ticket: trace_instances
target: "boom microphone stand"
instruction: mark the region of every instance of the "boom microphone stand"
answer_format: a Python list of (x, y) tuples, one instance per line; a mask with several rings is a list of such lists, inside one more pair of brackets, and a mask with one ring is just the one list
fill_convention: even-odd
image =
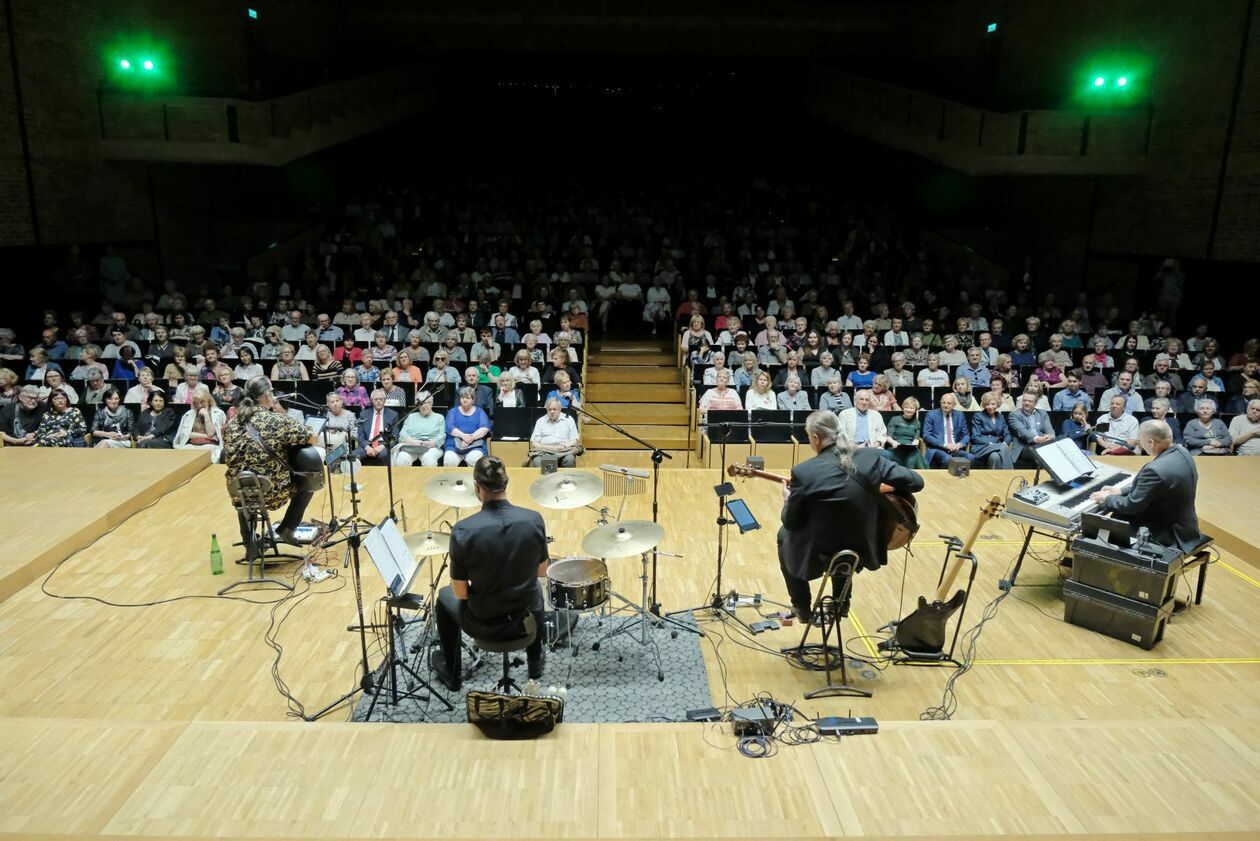
[[(660, 466), (664, 459), (673, 457), (669, 453), (629, 432), (615, 423), (591, 414), (576, 404), (571, 404), (571, 408), (583, 416), (614, 431), (650, 451), (653, 469), (652, 498), (652, 522), (658, 522), (659, 512), (659, 476)], [(662, 615), (657, 597), (657, 551), (654, 547), (652, 554), (649, 604), (645, 605), (647, 611), (657, 619), (668, 622), (673, 626), (704, 637), (704, 631), (672, 618), (672, 614)]]

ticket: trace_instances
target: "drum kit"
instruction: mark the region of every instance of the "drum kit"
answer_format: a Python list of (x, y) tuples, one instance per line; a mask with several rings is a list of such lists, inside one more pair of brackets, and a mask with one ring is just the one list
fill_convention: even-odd
[[(656, 549), (664, 538), (664, 528), (653, 521), (628, 520), (608, 521), (608, 508), (595, 508), (592, 504), (605, 494), (606, 484), (599, 476), (577, 471), (560, 471), (537, 478), (529, 488), (530, 499), (545, 509), (568, 510), (587, 507), (599, 514), (596, 527), (585, 535), (580, 544), (584, 554), (553, 558), (548, 566), (544, 591), (552, 621), (548, 621), (548, 642), (554, 649), (571, 643), (574, 656), (580, 647), (571, 641), (580, 618), (597, 613), (600, 621), (608, 615), (613, 601), (621, 603), (616, 612), (629, 612), (634, 618), (619, 625), (590, 646), (596, 652), (607, 639), (639, 630), (631, 638), (652, 651), (658, 680), (665, 680), (659, 650), (649, 633), (650, 628), (671, 625), (671, 635), (695, 629), (676, 619), (652, 613), (648, 608), (649, 559), (653, 554), (679, 557)], [(471, 475), (445, 472), (426, 481), (425, 494), (430, 500), (446, 507), (435, 522), (453, 508), (456, 522), (462, 509), (479, 505)], [(640, 557), (641, 598), (637, 603), (613, 590), (606, 560)], [(430, 530), (404, 535), (407, 545), (416, 557), (446, 555), (450, 546), (450, 533)]]

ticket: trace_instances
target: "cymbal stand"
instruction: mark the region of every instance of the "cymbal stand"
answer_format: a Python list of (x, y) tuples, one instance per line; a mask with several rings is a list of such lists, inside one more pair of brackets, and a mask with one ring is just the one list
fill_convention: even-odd
[[(597, 417), (580, 406), (572, 406), (580, 415), (609, 428), (626, 438), (638, 444), (645, 449), (650, 451), (653, 468), (652, 499), (652, 522), (659, 522), (659, 473), (661, 463), (667, 458), (672, 460), (673, 456), (664, 450), (627, 431), (620, 426), (604, 418)], [(656, 598), (657, 590), (657, 552), (653, 552), (651, 579), (651, 599), (644, 599), (649, 612), (658, 617), (663, 618)], [(683, 625), (687, 630), (704, 636), (700, 629)]]
[[(651, 649), (656, 664), (658, 681), (665, 681), (659, 648), (655, 640), (648, 635), (648, 626), (663, 619), (692, 631), (697, 630), (667, 617), (656, 617), (646, 606), (649, 598), (648, 583), (650, 579), (649, 570), (649, 553), (644, 551), (641, 555), (641, 602), (637, 604), (614, 591), (610, 591), (609, 596), (617, 599), (637, 615), (636, 619), (626, 623), (602, 637), (592, 645), (592, 651), (599, 651), (602, 643), (607, 640), (623, 634), (629, 634), (637, 627), (639, 631), (637, 638), (633, 637), (640, 645)], [(670, 636), (677, 637), (677, 630), (673, 630)]]

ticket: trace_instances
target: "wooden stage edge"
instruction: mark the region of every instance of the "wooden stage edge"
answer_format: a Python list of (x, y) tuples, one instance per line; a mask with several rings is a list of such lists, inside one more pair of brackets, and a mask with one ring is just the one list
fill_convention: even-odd
[[(83, 549), (211, 465), (208, 451), (151, 451), (105, 450), (89, 452), (59, 449), (44, 450), (8, 447), (0, 449), (0, 487), (23, 487), (23, 499), (10, 507), (10, 526), (16, 529), (21, 548), (35, 552), (29, 558), (6, 562), (0, 568), (0, 603), (54, 568), (58, 563)], [(44, 534), (59, 530), (50, 543), (38, 541), (42, 529)], [(82, 501), (65, 497), (84, 490), (91, 492)], [(40, 517), (48, 517), (56, 511), (56, 526)], [(18, 546), (7, 550), (20, 554)]]

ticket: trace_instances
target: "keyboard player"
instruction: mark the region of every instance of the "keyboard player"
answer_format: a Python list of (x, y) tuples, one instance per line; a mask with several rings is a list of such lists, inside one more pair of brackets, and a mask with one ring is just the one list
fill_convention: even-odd
[(1175, 444), (1171, 429), (1164, 421), (1148, 420), (1140, 425), (1138, 432), (1139, 443), (1144, 451), (1154, 456), (1123, 489), (1111, 486), (1092, 494), (1090, 499), (1099, 505), (1101, 511), (1109, 512), (1130, 523), (1134, 531), (1143, 526), (1148, 528), (1153, 542), (1188, 553), (1197, 548), (1204, 541), (1199, 529), (1195, 505), (1198, 475), (1193, 458), (1183, 446)]

